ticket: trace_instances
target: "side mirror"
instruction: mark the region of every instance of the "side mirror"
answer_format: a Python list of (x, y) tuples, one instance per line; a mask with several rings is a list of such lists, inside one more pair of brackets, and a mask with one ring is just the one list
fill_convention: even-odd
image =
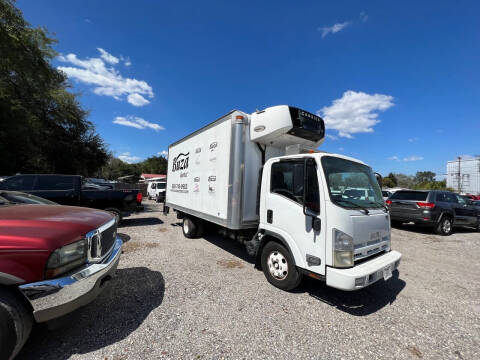
[(381, 189), (383, 186), (383, 180), (382, 176), (378, 173), (374, 172), (376, 173), (374, 173), (377, 181)]

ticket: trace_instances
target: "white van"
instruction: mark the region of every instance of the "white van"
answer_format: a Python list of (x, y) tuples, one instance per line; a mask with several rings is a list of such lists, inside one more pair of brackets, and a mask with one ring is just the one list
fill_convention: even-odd
[(147, 191), (147, 196), (149, 200), (153, 199), (157, 201), (158, 202), (164, 202), (165, 198), (166, 181), (150, 181), (148, 182)]

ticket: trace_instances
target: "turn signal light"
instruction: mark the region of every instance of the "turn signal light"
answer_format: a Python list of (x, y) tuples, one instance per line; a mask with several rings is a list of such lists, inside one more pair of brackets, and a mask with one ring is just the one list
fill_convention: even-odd
[(422, 202), (416, 202), (417, 206), (421, 208), (427, 208), (431, 209), (435, 207), (435, 204), (434, 203)]
[(387, 200), (385, 201), (386, 205), (391, 205), (392, 203), (392, 201), (391, 200)]

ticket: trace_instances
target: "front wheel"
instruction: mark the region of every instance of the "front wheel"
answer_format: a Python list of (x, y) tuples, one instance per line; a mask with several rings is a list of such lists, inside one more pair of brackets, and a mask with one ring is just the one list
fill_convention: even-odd
[(448, 216), (444, 216), (435, 227), (435, 232), (440, 235), (447, 236), (452, 234), (453, 230), (453, 226), (452, 219)]
[(31, 314), (18, 296), (14, 296), (13, 294), (2, 289), (0, 289), (0, 359), (13, 359), (23, 346), (29, 336), (33, 323), (33, 319)]
[(276, 287), (287, 291), (296, 288), (300, 283), (302, 279), (302, 274), (297, 269), (293, 257), (287, 249), (279, 243), (271, 241), (265, 245), (262, 251), (261, 260), (262, 269), (267, 280)]

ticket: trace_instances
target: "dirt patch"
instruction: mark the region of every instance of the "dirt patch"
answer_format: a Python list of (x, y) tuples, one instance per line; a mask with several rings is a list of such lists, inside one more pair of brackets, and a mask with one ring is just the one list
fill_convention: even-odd
[(123, 249), (124, 252), (127, 253), (138, 251), (144, 249), (150, 249), (155, 248), (160, 246), (160, 244), (152, 242), (138, 243), (140, 242), (133, 242), (129, 242), (124, 244)]
[(243, 268), (244, 266), (240, 261), (236, 260), (228, 260), (225, 259), (217, 261), (217, 264), (221, 266), (222, 267), (229, 269), (238, 268)]
[(159, 232), (166, 232), (169, 230), (166, 228), (161, 228), (160, 227)]
[(411, 354), (419, 358), (423, 358), (423, 355), (421, 351), (414, 345), (409, 345), (407, 348)]

